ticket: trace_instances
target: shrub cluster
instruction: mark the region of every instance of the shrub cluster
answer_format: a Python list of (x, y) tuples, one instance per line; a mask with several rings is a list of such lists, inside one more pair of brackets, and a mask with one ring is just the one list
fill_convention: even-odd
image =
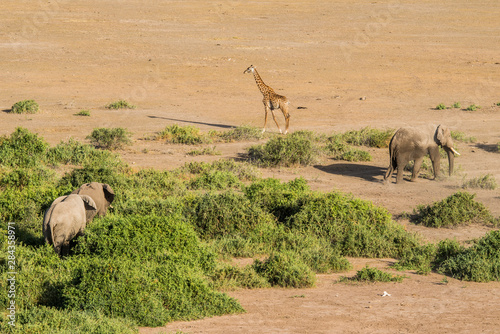
[(248, 152), (250, 160), (259, 165), (268, 167), (281, 166), (287, 167), (300, 165), (305, 166), (312, 164), (319, 158), (321, 151), (319, 146), (314, 139), (314, 134), (310, 131), (298, 131), (286, 136), (280, 136), (272, 138), (263, 145), (255, 145), (249, 148)]
[(125, 129), (121, 128), (95, 128), (92, 132), (87, 138), (91, 141), (91, 144), (97, 148), (111, 150), (122, 149), (126, 145), (130, 145), (131, 143), (130, 137), (131, 133)]
[(400, 275), (395, 275), (388, 273), (376, 268), (372, 268), (367, 265), (363, 269), (359, 270), (354, 277), (350, 278), (346, 277), (341, 277), (340, 281), (343, 282), (402, 282), (405, 277)]
[(21, 100), (23, 101), (16, 102), (11, 108), (11, 113), (19, 114), (26, 113), (33, 114), (38, 112), (39, 110), (39, 106), (37, 102), (33, 100)]
[[(350, 269), (346, 256), (399, 258), (401, 266), (439, 269), (456, 277), (477, 280), (495, 279), (498, 235), (494, 234), (467, 250), (450, 244), (425, 245), (415, 236), (393, 221), (387, 211), (372, 204), (337, 192), (325, 194), (310, 190), (305, 180), (300, 178), (283, 183), (274, 178), (262, 179), (252, 164), (221, 160), (211, 163), (190, 163), (174, 171), (143, 170), (133, 173), (115, 154), (70, 140), (52, 148), (36, 135), (20, 127), (9, 137), (0, 138), (0, 242), (5, 250), (7, 240), (5, 231), (7, 222), (16, 222), (16, 264), (19, 274), (16, 281), (19, 316), (16, 323), (20, 332), (79, 331), (121, 333), (134, 331), (135, 326), (156, 326), (172, 320), (184, 320), (243, 311), (239, 303), (216, 289), (222, 288), (279, 286), (288, 287), (306, 287), (314, 285), (316, 274)], [(96, 218), (87, 227), (85, 236), (77, 239), (70, 255), (61, 260), (44, 241), (40, 227), (44, 210), (57, 198), (90, 181), (109, 183), (115, 192), (114, 210), (105, 217)], [(252, 264), (242, 269), (221, 261), (240, 256), (258, 258)], [(5, 252), (0, 254), (0, 289), (6, 290), (7, 260)], [(60, 164), (71, 164), (73, 169), (61, 177), (52, 168)], [(300, 133), (296, 136), (278, 137), (301, 141), (305, 138), (317, 143), (311, 133)], [(0, 309), (5, 310), (8, 301), (4, 293), (0, 298)], [(490, 271), (488, 275), (477, 271), (468, 274), (476, 265)], [(9, 328), (4, 318), (0, 319), (0, 331), (5, 332)]]
[(415, 222), (428, 227), (450, 227), (473, 223), (493, 223), (493, 218), (484, 205), (474, 200), (475, 195), (465, 192), (458, 192), (440, 201), (427, 206), (421, 205), (417, 207), (414, 218), (413, 218)]
[(492, 174), (487, 174), (485, 175), (479, 176), (466, 181), (462, 184), (462, 188), (478, 188), (483, 189), (492, 190), (496, 189), (498, 185), (497, 184), (496, 180)]
[(124, 100), (119, 100), (114, 102), (113, 102), (105, 106), (105, 108), (110, 109), (135, 109), (136, 107), (136, 106), (131, 104), (128, 102)]

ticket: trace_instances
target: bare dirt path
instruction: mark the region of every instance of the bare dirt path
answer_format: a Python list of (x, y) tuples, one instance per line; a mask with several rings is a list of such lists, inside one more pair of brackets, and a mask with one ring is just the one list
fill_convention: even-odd
[[(36, 99), (43, 111), (34, 115), (14, 115), (0, 111), (0, 135), (8, 135), (19, 125), (34, 131), (53, 144), (73, 137), (82, 141), (95, 127), (123, 127), (133, 132), (134, 145), (120, 153), (135, 168), (172, 169), (190, 161), (237, 157), (253, 142), (217, 146), (223, 155), (213, 157), (186, 157), (189, 148), (141, 140), (171, 124), (193, 125), (205, 130), (222, 130), (241, 125), (263, 126), (264, 113), (260, 94), (252, 77), (241, 72), (251, 64), (255, 65), (265, 82), (292, 101), (291, 131), (306, 129), (324, 133), (371, 127), (386, 129), (412, 124), (441, 123), (478, 139), (474, 144), (456, 143), (462, 157), (456, 158), (457, 174), (441, 181), (422, 180), (416, 183), (382, 185), (380, 181), (389, 161), (386, 149), (370, 149), (374, 161), (363, 163), (346, 163), (326, 159), (312, 167), (262, 170), (263, 175), (287, 180), (302, 176), (315, 189), (322, 191), (340, 190), (371, 201), (397, 215), (448, 196), (457, 191), (465, 179), (489, 173), (500, 181), (499, 154), (492, 151), (500, 139), (500, 75), (500, 4), (497, 0), (473, 1), (464, 0), (356, 1), (192, 1), (87, 0), (36, 2), (6, 0), (1, 3), (6, 14), (0, 21), (0, 63), (2, 70), (0, 110), (9, 110), (13, 103), (25, 99)], [(338, 275), (321, 276), (316, 288), (304, 290), (275, 289), (231, 292), (247, 310), (245, 314), (171, 325), (161, 330), (142, 329), (141, 332), (175, 331), (178, 327), (187, 332), (426, 332), (496, 332), (500, 324), (498, 283), (474, 284), (449, 280), (449, 284), (441, 284), (442, 276), (434, 274), (424, 277), (406, 273), (412, 277), (399, 284), (352, 285), (333, 284)], [(420, 233), (431, 242), (451, 236), (463, 240), (484, 235), (488, 228), (475, 226), (450, 230), (426, 229), (401, 221), (409, 229)], [(500, 215), (500, 191), (477, 190), (477, 198), (496, 215)], [(103, 105), (123, 98), (138, 106), (133, 110), (108, 111)], [(462, 109), (433, 110), (440, 102), (448, 106), (460, 101)], [(383, 260), (353, 260), (360, 268), (367, 262), (387, 265)], [(78, 117), (73, 114), (83, 109), (91, 110), (91, 117)], [(463, 110), (472, 103), (483, 107), (475, 111)], [(377, 295), (385, 290), (393, 293), (389, 299)], [(277, 131), (271, 121), (268, 130)]]

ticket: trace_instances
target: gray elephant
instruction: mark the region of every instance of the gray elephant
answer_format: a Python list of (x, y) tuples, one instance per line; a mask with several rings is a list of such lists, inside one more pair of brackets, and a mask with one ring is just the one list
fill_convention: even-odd
[(448, 156), (449, 166), (449, 175), (452, 175), (454, 164), (454, 154), (460, 155), (453, 147), (453, 141), (451, 136), (451, 132), (446, 126), (442, 125), (437, 126), (433, 125), (418, 127), (404, 127), (397, 130), (390, 142), (389, 148), (390, 160), (390, 164), (384, 177), (384, 181), (390, 178), (395, 169), (397, 169), (396, 183), (400, 183), (403, 179), (403, 169), (410, 161), (414, 160), (414, 164), (411, 181), (416, 181), (421, 166), (425, 155), (429, 154), (433, 166), (434, 178), (439, 177), (440, 167), (440, 158), (439, 145), (445, 150)]
[(103, 216), (107, 213), (107, 209), (111, 206), (115, 196), (113, 189), (107, 184), (100, 183), (96, 182), (89, 183), (83, 184), (80, 188), (73, 191), (72, 194), (88, 195), (93, 199), (96, 205), (97, 209), (97, 213), (99, 216)]
[(45, 212), (43, 223), (43, 234), (46, 242), (54, 246), (55, 251), (59, 256), (67, 255), (69, 251), (69, 244), (71, 240), (78, 236), (82, 235), (87, 224), (93, 219), (97, 212), (96, 205), (91, 197), (86, 195), (81, 195), (69, 194), (71, 195), (58, 197)]

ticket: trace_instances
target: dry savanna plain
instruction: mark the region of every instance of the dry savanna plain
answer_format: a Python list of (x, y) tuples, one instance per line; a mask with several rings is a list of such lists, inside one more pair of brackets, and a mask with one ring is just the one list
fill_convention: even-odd
[[(436, 180), (423, 178), (409, 183), (409, 172), (402, 184), (381, 183), (389, 161), (388, 148), (365, 148), (373, 158), (370, 162), (347, 162), (326, 158), (311, 166), (260, 168), (262, 176), (288, 181), (302, 176), (313, 190), (323, 192), (342, 191), (386, 208), (397, 222), (431, 242), (449, 238), (462, 242), (483, 236), (494, 227), (479, 225), (437, 229), (415, 225), (400, 215), (421, 205), (441, 200), (461, 189), (463, 181), (489, 173), (500, 183), (500, 153), (496, 152), (500, 137), (500, 4), (497, 0), (438, 0), (196, 1), (82, 0), (19, 1), (3, 0), (0, 24), (0, 135), (8, 135), (21, 126), (43, 137), (51, 146), (71, 138), (84, 142), (95, 127), (120, 127), (131, 131), (133, 144), (117, 152), (135, 170), (146, 168), (171, 170), (192, 161), (208, 161), (243, 158), (248, 147), (262, 141), (213, 144), (221, 155), (190, 156), (193, 147), (143, 139), (173, 124), (195, 126), (204, 132), (225, 130), (244, 125), (262, 127), (265, 118), (262, 97), (251, 75), (242, 73), (249, 65), (255, 65), (265, 83), (290, 100), (290, 133), (305, 129), (326, 135), (369, 127), (384, 130), (410, 125), (441, 124), (475, 138), (474, 142), (454, 142), (461, 155), (455, 159), (455, 174)], [(339, 276), (350, 276), (368, 264), (392, 273), (395, 259), (349, 258), (353, 270), (336, 274), (318, 274), (315, 287), (306, 289), (240, 289), (226, 293), (236, 298), (247, 312), (187, 322), (174, 322), (159, 328), (139, 328), (139, 333), (373, 333), (498, 333), (500, 326), (500, 282), (478, 283), (457, 280), (434, 272), (422, 276), (411, 270), (400, 272), (408, 277), (401, 283), (338, 284)], [(500, 190), (470, 189), (477, 201), (483, 203), (495, 217), (500, 216)], [(9, 114), (14, 102), (33, 98), (41, 107), (37, 114)], [(135, 109), (106, 110), (105, 105), (121, 98), (133, 104)], [(277, 128), (270, 117), (266, 131), (276, 134)], [(74, 116), (81, 110), (90, 110), (91, 117)], [(284, 119), (279, 109), (275, 115), (283, 129)], [(475, 110), (466, 110), (469, 105), (482, 106)], [(449, 108), (435, 109), (441, 103)], [(461, 108), (450, 108), (457, 101)]]

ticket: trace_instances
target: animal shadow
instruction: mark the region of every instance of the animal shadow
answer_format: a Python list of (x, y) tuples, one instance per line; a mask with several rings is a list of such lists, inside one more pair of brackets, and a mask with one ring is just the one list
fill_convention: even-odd
[(350, 163), (340, 163), (336, 164), (332, 164), (327, 166), (317, 165), (313, 167), (328, 173), (347, 176), (351, 177), (355, 177), (366, 180), (370, 182), (381, 182), (381, 178), (376, 178), (384, 175), (386, 168), (376, 166), (360, 164)]
[(232, 128), (236, 128), (236, 126), (231, 125), (221, 124), (202, 122), (185, 120), (172, 118), (165, 117), (159, 116), (150, 115), (146, 117), (152, 118), (169, 120), (171, 121), (187, 123), (192, 124), (205, 125), (215, 127), (230, 129)]
[(496, 144), (481, 144), (479, 143), (474, 146), (485, 151), (490, 152), (498, 152), (498, 145)]

